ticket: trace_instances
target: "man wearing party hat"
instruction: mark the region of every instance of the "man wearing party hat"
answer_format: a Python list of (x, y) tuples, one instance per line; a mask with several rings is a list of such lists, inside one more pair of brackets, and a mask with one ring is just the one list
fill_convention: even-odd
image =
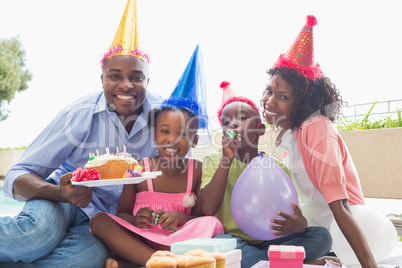
[(89, 219), (96, 213), (102, 211), (115, 214), (122, 186), (98, 187), (94, 188), (82, 187), (75, 188), (70, 181), (72, 172), (79, 167), (83, 167), (88, 160), (88, 154), (96, 152), (105, 153), (108, 148), (112, 151), (125, 147), (135, 158), (152, 157), (157, 151), (152, 139), (153, 129), (146, 124), (150, 110), (161, 103), (160, 97), (146, 90), (149, 82), (148, 57), (140, 48), (138, 41), (135, 0), (129, 0), (124, 13), (114, 41), (102, 60), (102, 83), (103, 91), (92, 94), (77, 100), (58, 114), (26, 150), (19, 162), (11, 168), (5, 179), (4, 189), (6, 196), (27, 202), (20, 215), (14, 218), (0, 218), (0, 265), (16, 267), (28, 263), (34, 267), (103, 267), (105, 259), (110, 255), (109, 250), (95, 237), (89, 231)]
[[(265, 125), (261, 123), (258, 106), (251, 100), (236, 94), (231, 88), (229, 82), (225, 81), (220, 84), (223, 91), (222, 103), (218, 111), (218, 118), (221, 124), (223, 136), (221, 149), (204, 157), (200, 200), (203, 213), (207, 215), (215, 215), (222, 223), (226, 233), (216, 237), (221, 238), (236, 238), (238, 248), (242, 250), (241, 267), (250, 267), (262, 260), (268, 260), (267, 250), (270, 245), (279, 245), (283, 244), (304, 246), (307, 260), (314, 260), (323, 256), (329, 251), (331, 244), (329, 232), (324, 227), (307, 227), (306, 221), (297, 205), (293, 203), (294, 215), (286, 215), (293, 220), (293, 228), (286, 230), (288, 234), (280, 237), (282, 230), (275, 229), (279, 238), (267, 241), (263, 241), (248, 235), (239, 227), (233, 216), (231, 206), (232, 194), (234, 187), (240, 176), (252, 160), (260, 154), (258, 148), (260, 136), (265, 133)], [(286, 171), (288, 171), (281, 162), (270, 156)], [(270, 224), (266, 223), (266, 229), (270, 228)]]
[[(332, 236), (333, 248), (339, 259), (347, 265), (360, 263), (363, 267), (377, 267), (371, 250), (378, 245), (369, 246), (364, 234), (360, 228), (357, 220), (352, 214), (352, 209), (360, 207), (365, 203), (357, 172), (347, 147), (334, 124), (340, 112), (343, 101), (338, 90), (330, 79), (323, 74), (319, 64), (314, 61), (313, 40), (313, 28), (317, 23), (315, 16), (307, 16), (307, 22), (288, 51), (280, 55), (273, 68), (266, 72), (271, 76), (271, 81), (267, 86), (262, 98), (263, 112), (266, 122), (281, 129), (274, 144), (279, 148), (284, 151), (286, 155), (284, 162), (290, 171), (291, 177), (296, 187), (303, 212), (308, 221), (309, 226), (322, 226), (330, 230), (331, 234), (334, 226), (339, 226), (348, 243), (341, 245), (341, 251), (336, 250), (340, 236)], [(347, 263), (348, 257), (340, 254), (344, 249), (355, 258), (355, 263)], [(382, 228), (377, 228), (371, 232), (376, 232)]]

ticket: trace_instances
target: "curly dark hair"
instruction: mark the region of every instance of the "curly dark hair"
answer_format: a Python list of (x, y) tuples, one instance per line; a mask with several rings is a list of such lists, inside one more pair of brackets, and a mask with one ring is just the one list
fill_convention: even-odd
[[(300, 127), (303, 121), (304, 121), (314, 114), (319, 114), (323, 115), (333, 122), (337, 120), (339, 114), (342, 111), (343, 101), (339, 91), (327, 76), (323, 76), (318, 79), (309, 81), (305, 76), (301, 75), (295, 70), (284, 67), (275, 67), (268, 70), (267, 72), (271, 77), (277, 75), (285, 80), (294, 87), (296, 96), (294, 109), (290, 119), (290, 128), (294, 130)], [(303, 98), (303, 95), (308, 84), (308, 88)], [(299, 107), (296, 109), (299, 104)]]

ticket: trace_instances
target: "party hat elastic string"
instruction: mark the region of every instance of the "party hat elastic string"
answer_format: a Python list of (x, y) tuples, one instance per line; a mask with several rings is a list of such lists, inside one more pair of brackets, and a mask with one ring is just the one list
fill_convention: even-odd
[[(303, 100), (309, 86), (309, 84), (311, 80), (309, 78), (308, 83), (300, 101), (295, 109), (293, 113), (295, 113), (298, 109)], [(289, 117), (288, 120), (280, 124), (285, 124), (289, 123), (291, 119)]]
[(301, 99), (294, 112), (296, 112), (300, 105), (303, 100), (309, 86), (309, 84), (311, 80), (309, 78), (308, 83), (304, 92)]
[(245, 150), (249, 148), (253, 143), (257, 136), (257, 133), (259, 129), (260, 125), (260, 116), (259, 119), (257, 127), (252, 140), (246, 148), (241, 148), (238, 150)]

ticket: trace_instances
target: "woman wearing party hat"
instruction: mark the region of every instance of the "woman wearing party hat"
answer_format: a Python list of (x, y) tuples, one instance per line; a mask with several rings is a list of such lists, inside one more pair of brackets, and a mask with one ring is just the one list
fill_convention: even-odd
[(150, 158), (144, 158), (138, 162), (148, 171), (162, 171), (162, 175), (155, 179), (145, 181), (138, 184), (125, 185), (120, 200), (116, 216), (105, 213), (98, 213), (91, 220), (90, 224), (92, 232), (108, 246), (118, 258), (106, 260), (106, 267), (124, 267), (132, 265), (144, 266), (156, 250), (169, 250), (172, 243), (194, 238), (210, 238), (223, 233), (223, 227), (217, 218), (210, 216), (199, 217), (201, 213), (200, 205), (197, 201), (201, 182), (202, 162), (185, 157), (191, 147), (195, 147), (198, 140), (197, 129), (206, 129), (208, 123), (206, 110), (205, 87), (201, 52), (197, 46), (183, 74), (171, 96), (152, 114), (151, 121), (155, 126), (154, 137), (160, 155)]
[[(229, 82), (225, 81), (220, 85), (223, 90), (222, 103), (217, 113), (222, 127), (222, 148), (205, 156), (203, 160), (203, 168), (200, 201), (204, 215), (214, 215), (222, 222), (226, 234), (219, 235), (218, 238), (231, 238), (237, 240), (237, 248), (242, 250), (241, 268), (247, 268), (253, 266), (261, 260), (268, 260), (267, 251), (270, 245), (292, 245), (303, 246), (306, 254), (304, 261), (316, 264), (325, 264), (324, 256), (329, 252), (332, 243), (329, 231), (322, 227), (307, 227), (307, 223), (296, 203), (286, 205), (292, 206), (294, 211), (293, 215), (288, 215), (283, 212), (278, 216), (290, 219), (286, 229), (273, 233), (276, 239), (267, 239), (253, 235), (238, 224), (235, 219), (241, 212), (236, 215), (233, 211), (234, 189), (245, 169), (250, 166), (253, 159), (260, 156), (259, 148), (259, 139), (265, 132), (265, 125), (261, 123), (261, 119), (259, 109), (253, 101), (245, 97), (237, 95), (232, 89)], [(288, 171), (280, 161), (270, 156), (283, 170)], [(265, 221), (251, 217), (247, 221), (263, 223)], [(275, 225), (268, 222), (264, 225), (267, 230)], [(269, 188), (264, 195), (269, 200)], [(265, 172), (271, 171), (267, 165)], [(280, 202), (287, 202), (283, 198)], [(245, 192), (241, 194), (251, 194)], [(260, 213), (264, 214), (262, 209)]]
[(325, 226), (328, 230), (335, 220), (363, 267), (376, 267), (375, 260), (368, 244), (366, 238), (353, 215), (349, 206), (365, 203), (357, 172), (346, 145), (333, 123), (337, 118), (343, 102), (338, 90), (328, 77), (323, 74), (319, 64), (314, 61), (313, 40), (313, 28), (317, 23), (315, 16), (307, 16), (307, 22), (288, 51), (280, 56), (271, 69), (266, 72), (272, 77), (264, 92), (261, 103), (265, 119), (267, 123), (280, 129), (274, 145), (286, 153), (284, 162), (291, 172), (292, 179), (297, 189), (303, 214), (307, 218), (309, 226), (314, 225)]
[(127, 152), (137, 158), (152, 157), (157, 153), (152, 137), (153, 129), (140, 122), (147, 122), (149, 112), (162, 101), (160, 97), (146, 90), (149, 82), (148, 58), (139, 46), (138, 41), (135, 0), (129, 0), (112, 45), (102, 60), (102, 83), (103, 91), (97, 92), (82, 98), (61, 111), (28, 147), (20, 160), (8, 173), (5, 179), (4, 190), (8, 197), (27, 201), (21, 213), (14, 218), (0, 218), (0, 266), (11, 267), (27, 266), (34, 267), (102, 267), (110, 252), (89, 230), (89, 219), (96, 213), (101, 211), (115, 214), (122, 187), (116, 186), (89, 188), (84, 186), (75, 188), (71, 183), (71, 172), (84, 165), (88, 160), (88, 154), (96, 151), (105, 152), (106, 148), (123, 148), (126, 144)]

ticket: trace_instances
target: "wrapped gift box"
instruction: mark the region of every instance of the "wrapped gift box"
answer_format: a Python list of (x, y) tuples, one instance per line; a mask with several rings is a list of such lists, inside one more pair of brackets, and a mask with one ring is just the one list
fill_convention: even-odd
[(171, 245), (171, 251), (179, 255), (183, 254), (189, 250), (198, 249), (203, 249), (209, 252), (226, 252), (235, 249), (237, 244), (236, 239), (232, 238), (198, 238), (196, 239), (192, 239), (184, 241), (173, 243)]
[(225, 252), (227, 258), (226, 261), (225, 268), (241, 268), (241, 261), (242, 257), (241, 250), (239, 249), (236, 249)]
[(288, 267), (297, 268), (303, 268), (303, 261), (305, 257), (305, 251), (303, 246), (299, 246), (277, 245), (270, 245), (268, 252), (268, 256), (270, 260), (270, 268), (290, 268)]

